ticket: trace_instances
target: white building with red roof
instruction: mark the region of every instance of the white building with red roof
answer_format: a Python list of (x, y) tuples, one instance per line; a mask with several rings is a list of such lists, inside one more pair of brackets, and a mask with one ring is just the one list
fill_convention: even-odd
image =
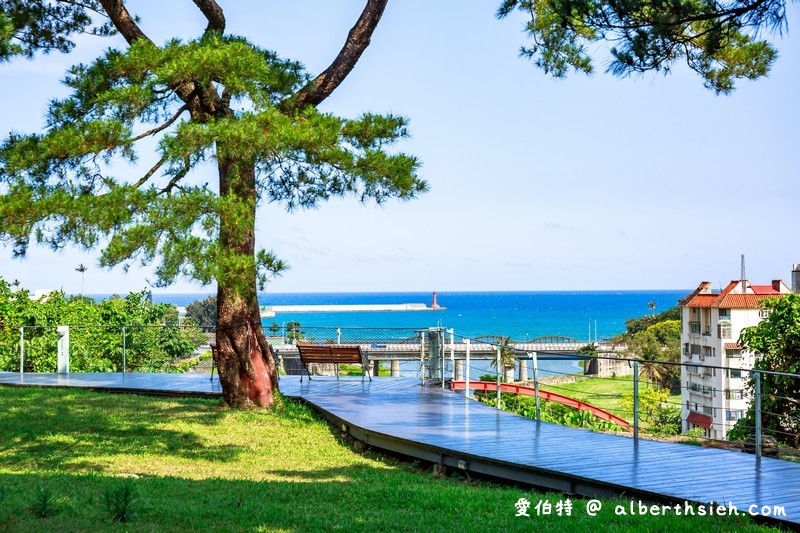
[[(782, 280), (775, 280), (769, 285), (753, 285), (747, 280), (734, 280), (719, 292), (713, 292), (711, 282), (702, 282), (697, 289), (684, 299), (682, 305), (682, 360), (681, 374), (682, 396), (682, 421), (684, 431), (697, 427), (702, 428), (707, 438), (724, 439), (735, 423), (744, 416), (749, 401), (746, 389), (747, 372), (754, 364), (754, 355), (744, 350), (738, 343), (739, 335), (744, 328), (757, 325), (767, 314), (760, 304), (764, 299), (779, 298), (792, 291)], [(728, 370), (707, 367), (727, 367)]]

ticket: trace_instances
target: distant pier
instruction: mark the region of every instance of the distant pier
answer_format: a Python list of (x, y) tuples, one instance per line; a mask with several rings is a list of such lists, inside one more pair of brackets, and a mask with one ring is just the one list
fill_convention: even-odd
[[(260, 306), (260, 313), (262, 318), (270, 318), (275, 316), (279, 313), (325, 313), (348, 312), (389, 312), (428, 311), (443, 311), (447, 309), (437, 303), (437, 294), (434, 290), (432, 294), (432, 302), (429, 307), (422, 303), (382, 304), (329, 304), (307, 305), (286, 305)], [(186, 312), (186, 307), (177, 307), (180, 316), (185, 316)]]
[(386, 312), (395, 311), (400, 312), (445, 310), (444, 307), (429, 307), (422, 303), (406, 303), (404, 304), (377, 304), (321, 305), (299, 305), (265, 306), (261, 306), (261, 314), (262, 318), (272, 317), (279, 313), (299, 313), (322, 312), (328, 313), (339, 312)]

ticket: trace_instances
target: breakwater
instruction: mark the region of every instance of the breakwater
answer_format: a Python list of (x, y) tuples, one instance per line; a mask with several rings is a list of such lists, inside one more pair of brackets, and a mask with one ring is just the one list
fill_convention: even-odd
[(335, 304), (313, 305), (287, 305), (265, 306), (261, 306), (261, 317), (272, 317), (279, 313), (325, 313), (348, 312), (396, 312), (446, 310), (442, 307), (435, 308), (429, 307), (422, 303), (405, 303), (403, 304), (353, 304), (339, 305)]

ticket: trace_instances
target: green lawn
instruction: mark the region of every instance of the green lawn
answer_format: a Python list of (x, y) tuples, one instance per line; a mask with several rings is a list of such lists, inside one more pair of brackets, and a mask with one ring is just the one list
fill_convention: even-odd
[[(626, 412), (621, 405), (622, 394), (633, 392), (633, 382), (631, 376), (611, 378), (587, 378), (576, 382), (551, 385), (542, 385), (541, 389), (564, 395), (579, 400), (589, 403), (630, 421), (632, 417), (630, 412)], [(678, 394), (669, 396), (668, 402), (675, 407), (680, 407), (682, 397)], [(644, 382), (640, 381), (640, 390), (648, 385)]]
[[(280, 410), (235, 411), (220, 406), (216, 401), (196, 399), (171, 399), (107, 394), (73, 390), (0, 387), (0, 531), (93, 531), (128, 527), (136, 531), (241, 530), (282, 531), (476, 531), (480, 530), (633, 531), (753, 531), (761, 529), (745, 518), (615, 516), (614, 505), (629, 505), (628, 500), (606, 501), (598, 517), (587, 516), (585, 499), (571, 498), (573, 516), (557, 516), (557, 504), (568, 498), (560, 494), (540, 494), (521, 488), (471, 482), (460, 476), (436, 478), (422, 465), (410, 464), (370, 453), (355, 453), (341, 437), (307, 407), (286, 401)], [(125, 511), (124, 490), (133, 491), (126, 527), (111, 523), (113, 500)], [(530, 518), (517, 518), (514, 504), (523, 497), (532, 503)], [(541, 501), (553, 505), (552, 514), (536, 516), (535, 505)]]

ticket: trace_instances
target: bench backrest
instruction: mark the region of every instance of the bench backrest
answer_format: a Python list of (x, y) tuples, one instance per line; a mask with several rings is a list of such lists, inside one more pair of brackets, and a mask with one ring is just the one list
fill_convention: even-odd
[(306, 344), (298, 344), (297, 346), (301, 359), (304, 364), (315, 363), (328, 363), (363, 364), (367, 364), (366, 359), (359, 346), (308, 345)]

